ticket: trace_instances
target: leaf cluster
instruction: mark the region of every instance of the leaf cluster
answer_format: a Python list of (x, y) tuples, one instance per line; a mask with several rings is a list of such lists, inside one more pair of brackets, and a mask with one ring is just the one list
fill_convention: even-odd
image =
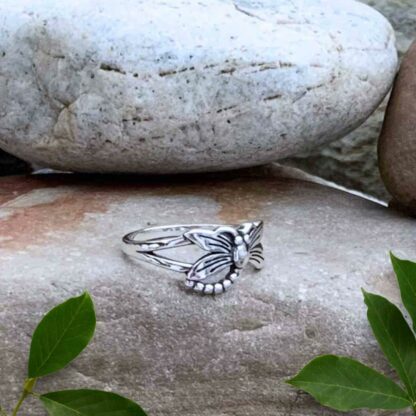
[[(29, 395), (33, 395), (40, 400), (50, 416), (147, 416), (140, 406), (132, 401), (116, 394), (108, 392), (88, 389), (58, 391), (42, 394), (36, 394), (33, 390), (38, 379), (56, 372), (64, 368), (80, 354), (87, 346), (94, 335), (96, 324), (96, 318), (93, 301), (88, 293), (84, 293), (80, 296), (72, 298), (54, 308), (44, 316), (34, 332), (31, 343), (28, 367), (28, 376), (24, 384), (20, 399), (14, 408), (12, 416), (16, 416), (24, 401)], [(0, 416), (8, 416), (5, 410), (0, 407)]]
[(409, 325), (399, 308), (383, 297), (363, 291), (365, 304), (367, 305), (367, 317), (375, 337), (390, 364), (395, 370), (400, 379), (399, 384), (382, 374), (353, 359), (332, 355), (326, 355), (315, 358), (308, 364), (293, 378), (288, 383), (307, 392), (323, 405), (341, 411), (347, 411), (361, 408), (393, 410), (399, 410), (411, 407), (416, 415), (416, 340), (415, 336), (416, 324), (416, 263), (398, 258), (391, 254), (391, 260), (399, 284), (402, 301), (413, 323), (413, 330)]

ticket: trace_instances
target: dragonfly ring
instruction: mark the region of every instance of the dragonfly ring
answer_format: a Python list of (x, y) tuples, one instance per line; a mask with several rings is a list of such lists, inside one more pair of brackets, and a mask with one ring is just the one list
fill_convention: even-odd
[[(128, 234), (123, 237), (123, 252), (133, 259), (143, 261), (173, 271), (186, 274), (185, 287), (201, 294), (214, 295), (227, 291), (239, 278), (243, 269), (249, 264), (259, 270), (263, 267), (264, 259), (261, 241), (263, 230), (263, 221), (256, 221), (233, 225), (194, 224), (190, 225), (173, 225), (145, 228)], [(168, 258), (164, 254), (171, 251), (172, 255)], [(191, 251), (195, 252), (191, 260)], [(185, 253), (181, 252), (185, 246)]]

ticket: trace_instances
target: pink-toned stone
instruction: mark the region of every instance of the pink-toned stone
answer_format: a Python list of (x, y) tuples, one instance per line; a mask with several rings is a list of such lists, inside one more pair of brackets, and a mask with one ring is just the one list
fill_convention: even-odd
[(386, 187), (393, 197), (395, 203), (416, 214), (416, 42), (410, 48), (403, 60), (399, 73), (397, 77), (387, 110), (383, 127), (378, 146), (380, 171)]

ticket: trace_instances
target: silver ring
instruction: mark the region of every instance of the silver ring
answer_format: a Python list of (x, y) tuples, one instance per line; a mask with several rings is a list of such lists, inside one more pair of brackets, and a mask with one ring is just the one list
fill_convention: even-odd
[[(240, 276), (243, 269), (250, 263), (258, 270), (262, 268), (264, 263), (263, 250), (261, 242), (263, 227), (263, 221), (256, 221), (233, 225), (195, 224), (189, 225), (174, 225), (145, 228), (128, 234), (123, 237), (123, 249), (124, 253), (134, 259), (146, 262), (169, 270), (186, 274), (186, 287), (202, 294), (219, 294), (227, 291)], [(197, 257), (193, 262), (181, 261), (179, 251), (186, 246), (192, 246), (209, 253)], [(172, 248), (176, 253), (173, 259), (163, 256), (159, 253)]]

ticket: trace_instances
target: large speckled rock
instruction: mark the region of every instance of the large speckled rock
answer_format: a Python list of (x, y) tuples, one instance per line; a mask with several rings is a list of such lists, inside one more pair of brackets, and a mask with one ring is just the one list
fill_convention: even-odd
[(396, 80), (387, 110), (379, 142), (379, 161), (380, 173), (387, 188), (396, 202), (416, 214), (416, 141), (415, 137), (416, 117), (416, 43), (414, 43), (409, 50), (403, 60), (399, 74)]
[[(39, 383), (38, 391), (62, 388), (96, 387), (117, 391), (140, 402), (151, 416), (334, 416), (338, 413), (323, 409), (308, 396), (292, 389), (283, 382), (317, 354), (336, 353), (353, 356), (394, 376), (372, 337), (362, 300), (361, 287), (385, 295), (397, 303), (399, 296), (388, 258), (389, 249), (404, 257), (414, 257), (415, 222), (369, 201), (319, 185), (267, 175), (240, 172), (236, 175), (173, 180), (168, 178), (150, 182), (139, 178), (112, 179), (76, 176), (41, 176), (0, 179), (0, 352), (0, 373), (7, 376), (7, 382), (0, 383), (0, 402), (8, 406), (16, 396), (25, 372), (30, 335), (43, 313), (60, 301), (88, 288), (95, 300), (98, 318), (96, 337), (91, 346), (66, 370)], [(182, 276), (150, 266), (133, 264), (121, 255), (120, 238), (126, 232), (145, 225), (190, 222), (233, 223), (261, 217), (266, 223), (264, 239), (267, 266), (260, 272), (248, 272), (227, 294), (216, 297), (202, 297), (184, 291)], [(22, 414), (39, 416), (44, 414), (33, 399)], [(355, 416), (368, 413), (350, 412)]]
[(388, 21), (371, 8), (352, 0), (285, 0), (281, 1), (221, 0), (141, 0), (101, 1), (99, 6), (93, 1), (45, 1), (3, 0), (0, 5), (1, 20), (0, 27), (0, 147), (33, 163), (63, 170), (98, 172), (178, 172), (219, 170), (265, 163), (341, 137), (365, 120), (385, 95), (390, 86), (396, 69), (397, 60), (393, 31)]

